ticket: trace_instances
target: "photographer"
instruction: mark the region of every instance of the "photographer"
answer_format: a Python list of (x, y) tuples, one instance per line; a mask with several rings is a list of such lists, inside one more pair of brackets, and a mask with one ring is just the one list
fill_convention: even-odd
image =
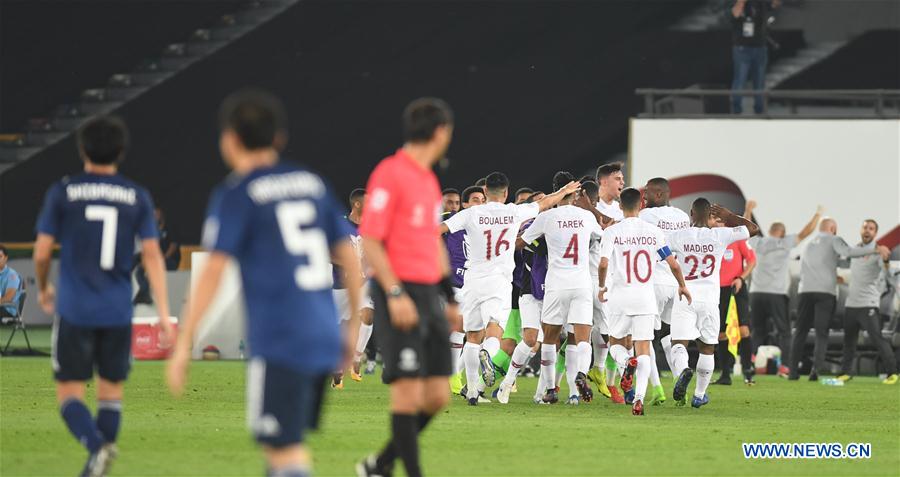
[[(768, 21), (772, 10), (780, 6), (781, 0), (735, 0), (731, 13), (733, 48), (733, 75), (732, 91), (743, 90), (749, 77), (754, 91), (762, 91), (765, 87), (765, 75), (768, 59), (767, 43), (768, 31)], [(737, 114), (742, 114), (742, 96), (735, 94), (732, 98), (732, 113)], [(762, 95), (754, 95), (754, 112), (761, 115), (764, 111)]]

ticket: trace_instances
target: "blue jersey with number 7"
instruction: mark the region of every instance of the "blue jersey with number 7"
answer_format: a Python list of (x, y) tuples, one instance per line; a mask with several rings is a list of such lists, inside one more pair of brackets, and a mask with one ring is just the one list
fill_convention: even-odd
[(73, 324), (88, 327), (130, 326), (132, 318), (132, 294), (131, 273), (134, 259), (136, 239), (158, 238), (152, 199), (147, 191), (121, 175), (98, 175), (86, 173), (65, 178), (49, 187), (36, 227), (38, 233), (52, 235), (60, 245), (60, 265), (56, 308), (60, 317)]
[(226, 253), (239, 263), (247, 314), (247, 332), (250, 355), (302, 372), (317, 373), (329, 372), (339, 365), (341, 346), (338, 318), (332, 296), (331, 248), (353, 233), (344, 218), (345, 212), (320, 176), (296, 165), (282, 162), (271, 167), (257, 169), (243, 177), (231, 176), (212, 193), (202, 240), (208, 250)]

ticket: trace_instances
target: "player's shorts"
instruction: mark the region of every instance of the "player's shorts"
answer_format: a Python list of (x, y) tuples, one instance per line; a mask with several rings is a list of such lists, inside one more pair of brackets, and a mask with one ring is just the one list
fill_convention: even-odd
[(537, 299), (531, 294), (520, 296), (519, 302), (522, 325), (523, 329), (541, 329), (541, 313), (543, 302)]
[(599, 283), (594, 282), (593, 293), (592, 299), (593, 305), (593, 328), (596, 328), (600, 334), (605, 335), (609, 333), (608, 305), (600, 301), (599, 296)]
[(419, 316), (419, 325), (408, 331), (402, 331), (395, 328), (390, 321), (385, 292), (376, 283), (371, 286), (372, 296), (375, 306), (374, 320), (376, 332), (375, 336), (383, 358), (383, 366), (382, 381), (387, 384), (401, 378), (414, 378), (438, 376), (449, 376), (452, 370), (449, 337), (450, 330), (441, 305), (442, 300), (438, 286), (404, 283), (404, 288), (416, 305)]
[(491, 321), (498, 323), (500, 327), (505, 329), (509, 315), (512, 284), (510, 282), (498, 281), (495, 277), (477, 278), (467, 278), (463, 288), (463, 300), (460, 307), (463, 318), (463, 327), (466, 332), (484, 330)]
[(671, 324), (671, 319), (674, 302), (679, 299), (677, 286), (655, 284), (654, 288), (658, 310), (659, 322), (656, 327), (657, 330), (661, 329), (661, 323)]
[(254, 357), (249, 361), (247, 369), (247, 423), (257, 442), (275, 448), (281, 448), (302, 443), (307, 430), (316, 429), (318, 426), (326, 381), (328, 374), (306, 374), (274, 363), (270, 363), (259, 357)]
[(100, 377), (110, 382), (121, 382), (127, 378), (131, 365), (131, 342), (132, 328), (131, 324), (115, 327), (85, 327), (73, 324), (60, 317), (54, 321), (51, 340), (52, 346), (51, 361), (55, 379), (59, 381), (89, 381), (92, 377), (95, 366)]
[[(349, 295), (346, 289), (333, 289), (332, 292), (335, 304), (338, 312), (339, 322), (348, 321), (351, 317), (349, 302)], [(375, 309), (369, 293), (369, 288), (368, 284), (364, 284), (361, 290), (360, 310), (367, 309)]]
[(559, 326), (564, 324), (583, 325), (593, 325), (593, 303), (590, 296), (592, 288), (578, 288), (580, 289), (546, 290), (544, 298), (541, 319), (542, 323)]
[(453, 287), (452, 290), (454, 294), (454, 298), (460, 308), (461, 309), (463, 301), (463, 297), (462, 288)]
[(732, 295), (734, 296), (738, 319), (739, 326), (749, 326), (750, 322), (749, 297), (747, 290), (747, 286), (743, 286), (738, 294), (733, 294), (733, 290), (731, 286), (720, 287), (719, 316), (720, 318), (720, 333), (725, 333), (727, 325), (727, 318)]
[(686, 300), (679, 300), (673, 306), (671, 329), (671, 340), (693, 340), (698, 339), (705, 344), (714, 345), (718, 343), (719, 327), (719, 309), (717, 304), (713, 303), (695, 302), (688, 304)]
[(631, 315), (620, 313), (610, 316), (610, 326), (609, 335), (620, 340), (630, 335), (634, 341), (652, 341), (654, 337), (654, 331), (658, 316), (657, 314)]

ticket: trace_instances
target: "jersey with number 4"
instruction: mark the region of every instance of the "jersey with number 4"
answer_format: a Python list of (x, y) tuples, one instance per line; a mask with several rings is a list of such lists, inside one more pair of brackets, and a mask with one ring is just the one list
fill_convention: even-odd
[(744, 226), (730, 227), (705, 228), (691, 227), (670, 234), (670, 245), (682, 269), (685, 281), (694, 301), (697, 302), (718, 304), (720, 297), (720, 267), (724, 253), (731, 243), (749, 238), (748, 228)]
[(606, 229), (601, 244), (601, 257), (608, 260), (607, 285), (609, 289), (607, 294), (611, 309), (629, 315), (657, 315), (658, 311), (653, 284), (654, 264), (657, 260), (665, 260), (671, 253), (664, 234), (661, 229), (636, 217), (628, 217)]
[(149, 192), (121, 175), (98, 175), (85, 173), (61, 180), (49, 188), (36, 227), (38, 233), (50, 235), (61, 245), (57, 313), (68, 322), (81, 326), (94, 327), (129, 326), (132, 319), (132, 294), (131, 273), (135, 251), (135, 239), (150, 239), (158, 237), (153, 205)]
[(540, 214), (522, 235), (523, 242), (530, 243), (539, 237), (544, 236), (547, 244), (549, 265), (545, 283), (547, 290), (559, 290), (592, 288), (589, 251), (592, 240), (600, 239), (604, 233), (592, 213), (572, 205), (563, 205)]
[(342, 209), (320, 177), (304, 168), (282, 162), (271, 167), (257, 169), (242, 177), (230, 177), (212, 193), (202, 239), (207, 250), (228, 254), (239, 262), (248, 318), (247, 325), (250, 354), (301, 372), (328, 372), (338, 365), (341, 353), (340, 332), (331, 290), (330, 252), (332, 247), (349, 237), (353, 232), (344, 218)]
[(536, 216), (540, 210), (538, 203), (520, 204), (504, 204), (497, 202), (490, 202), (467, 208), (455, 214), (444, 222), (452, 234), (460, 230), (465, 230), (469, 248), (465, 274), (467, 280), (495, 276), (501, 277), (510, 282), (515, 265), (514, 261), (515, 243), (519, 229), (523, 222)]

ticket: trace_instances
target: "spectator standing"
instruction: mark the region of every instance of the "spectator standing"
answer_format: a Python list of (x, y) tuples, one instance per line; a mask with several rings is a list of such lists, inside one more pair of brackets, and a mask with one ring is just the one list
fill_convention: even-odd
[(22, 289), (22, 284), (20, 276), (15, 270), (8, 266), (8, 249), (4, 246), (0, 244), (0, 318), (12, 318), (18, 316), (18, 302)]
[[(802, 241), (814, 232), (822, 213), (820, 206), (814, 215), (798, 234), (786, 235), (786, 226), (780, 222), (771, 223), (767, 237), (756, 236), (750, 239), (749, 244), (754, 250), (757, 256), (757, 266), (752, 275), (750, 285), (751, 328), (753, 347), (753, 354), (757, 354), (759, 346), (765, 343), (768, 333), (767, 329), (770, 321), (774, 330), (775, 340), (781, 351), (781, 365), (778, 370), (778, 375), (788, 378), (791, 349), (791, 329), (788, 305), (789, 301), (788, 291), (791, 283), (789, 269), (790, 251)], [(747, 204), (744, 217), (751, 220), (757, 202), (750, 200)]]
[[(762, 91), (765, 87), (765, 74), (768, 60), (767, 39), (768, 20), (771, 10), (780, 6), (780, 0), (735, 0), (731, 13), (733, 48), (733, 76), (732, 91), (743, 90), (746, 83), (750, 79), (753, 91)], [(732, 113), (737, 114), (742, 114), (742, 96), (735, 93), (732, 97)], [(761, 115), (764, 111), (763, 96), (756, 94), (754, 102), (754, 112)]]
[[(888, 376), (882, 383), (895, 385), (898, 381), (897, 361), (891, 346), (882, 334), (882, 322), (879, 307), (880, 298), (885, 286), (885, 278), (889, 265), (888, 257), (872, 255), (861, 256), (848, 261), (851, 272), (848, 297), (845, 304), (844, 325), (844, 353), (842, 361), (842, 373), (837, 379), (847, 381), (852, 378), (851, 367), (856, 355), (857, 342), (860, 326), (864, 329), (878, 352)], [(861, 242), (856, 246), (864, 248), (875, 249), (876, 245), (874, 241), (879, 226), (875, 220), (868, 219), (863, 222), (861, 230)]]
[(830, 322), (833, 317), (836, 305), (837, 267), (840, 257), (853, 258), (879, 254), (886, 259), (891, 252), (884, 246), (875, 246), (851, 247), (840, 237), (836, 236), (837, 225), (834, 219), (826, 218), (821, 222), (819, 232), (814, 236), (801, 255), (801, 273), (799, 287), (798, 319), (793, 338), (789, 379), (799, 379), (799, 370), (797, 366), (803, 353), (806, 336), (811, 328), (815, 328), (814, 362), (809, 378), (812, 382), (818, 379), (818, 372), (824, 372)]

